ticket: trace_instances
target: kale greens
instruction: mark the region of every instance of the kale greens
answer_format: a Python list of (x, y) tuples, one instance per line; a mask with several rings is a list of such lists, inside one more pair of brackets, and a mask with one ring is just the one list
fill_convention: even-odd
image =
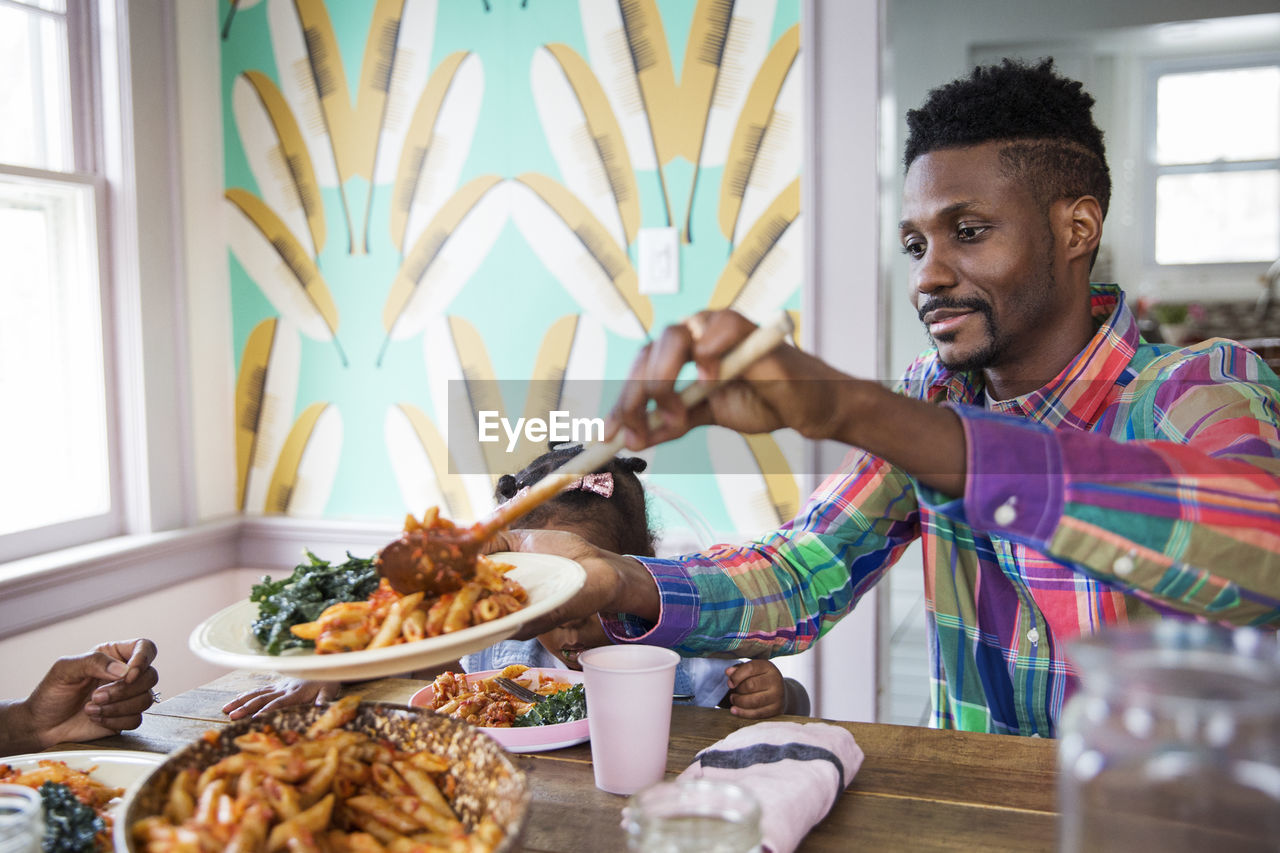
[(277, 655), (287, 649), (298, 647), (311, 648), (315, 643), (294, 636), (289, 629), (294, 625), (314, 621), (329, 605), (340, 602), (365, 601), (378, 585), (379, 577), (372, 558), (355, 558), (348, 552), (346, 562), (335, 566), (317, 557), (308, 550), (306, 554), (309, 562), (298, 565), (290, 577), (275, 582), (268, 576), (251, 588), (250, 600), (259, 604), (258, 618), (252, 624), (253, 634), (269, 654)]
[(42, 845), (43, 853), (86, 853), (97, 850), (97, 835), (107, 829), (104, 819), (97, 814), (93, 808), (81, 802), (67, 785), (54, 782), (44, 782), (39, 789), (45, 813), (45, 830)]
[(525, 713), (515, 718), (512, 725), (518, 727), (549, 725), (584, 719), (587, 713), (584, 684), (578, 683), (568, 689), (549, 695), (548, 701), (535, 704)]

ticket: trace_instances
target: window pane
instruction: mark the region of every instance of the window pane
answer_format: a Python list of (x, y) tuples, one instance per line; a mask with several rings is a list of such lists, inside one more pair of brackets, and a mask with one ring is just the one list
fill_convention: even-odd
[(1157, 84), (1157, 161), (1161, 165), (1274, 159), (1280, 156), (1280, 66), (1162, 75)]
[(0, 427), (0, 534), (103, 514), (111, 510), (96, 238), (92, 189), (84, 186), (21, 181), (0, 176), (0, 257), (5, 258), (6, 272), (0, 283), (0, 405), (5, 413)]
[(1167, 175), (1158, 177), (1156, 191), (1156, 263), (1175, 264), (1272, 261), (1280, 257), (1280, 170), (1219, 172)]
[(40, 9), (53, 12), (62, 13), (66, 12), (66, 5), (64, 0), (14, 0), (14, 2)]
[(73, 169), (71, 140), (69, 80), (65, 18), (28, 11), (0, 3), (0, 104), (0, 162), (63, 171)]

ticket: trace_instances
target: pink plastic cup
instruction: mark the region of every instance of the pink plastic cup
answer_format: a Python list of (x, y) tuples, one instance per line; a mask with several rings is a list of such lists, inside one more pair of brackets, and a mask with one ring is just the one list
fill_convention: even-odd
[(661, 780), (665, 775), (675, 671), (680, 656), (670, 649), (644, 645), (625, 644), (596, 647), (578, 655), (584, 676), (593, 767), (597, 787), (608, 792), (628, 795)]

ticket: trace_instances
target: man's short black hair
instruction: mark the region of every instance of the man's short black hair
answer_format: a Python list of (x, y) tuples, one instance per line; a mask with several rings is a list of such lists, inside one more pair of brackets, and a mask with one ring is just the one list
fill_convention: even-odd
[(991, 142), (1007, 142), (1000, 155), (1011, 175), (1026, 181), (1046, 208), (1055, 200), (1091, 195), (1098, 200), (1104, 218), (1109, 204), (1111, 185), (1102, 132), (1093, 121), (1091, 110), (1095, 99), (1084, 91), (1081, 83), (1058, 75), (1051, 57), (1032, 65), (1006, 58), (999, 65), (977, 66), (971, 75), (933, 89), (921, 107), (907, 112), (908, 133), (903, 160), (908, 169), (917, 157), (936, 150), (966, 147)]

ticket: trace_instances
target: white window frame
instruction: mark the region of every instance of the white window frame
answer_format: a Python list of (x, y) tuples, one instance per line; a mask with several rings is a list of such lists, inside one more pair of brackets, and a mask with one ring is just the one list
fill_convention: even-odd
[(118, 422), (113, 414), (116, 409), (115, 364), (113, 353), (112, 292), (112, 271), (110, 267), (111, 215), (107, 202), (107, 185), (102, 168), (103, 158), (101, 108), (101, 73), (94, 71), (105, 66), (106, 59), (97, 24), (98, 3), (69, 2), (65, 13), (50, 12), (23, 4), (12, 4), (31, 14), (65, 18), (70, 96), (72, 163), (68, 172), (0, 164), (0, 174), (39, 183), (89, 188), (93, 199), (99, 299), (106, 414), (106, 448), (110, 505), (105, 513), (0, 535), (0, 562), (17, 559), (119, 535), (125, 531)]
[[(1142, 149), (1144, 153), (1142, 172), (1143, 269), (1146, 276), (1164, 282), (1163, 291), (1171, 283), (1183, 290), (1194, 282), (1252, 280), (1263, 273), (1274, 259), (1260, 262), (1235, 262), (1192, 264), (1158, 264), (1155, 258), (1156, 206), (1156, 181), (1161, 175), (1280, 169), (1280, 159), (1223, 163), (1162, 166), (1157, 163), (1156, 137), (1157, 123), (1157, 88), (1160, 77), (1172, 73), (1190, 73), (1244, 68), (1280, 64), (1280, 52), (1257, 53), (1150, 59), (1143, 63), (1143, 98)], [(1199, 295), (1210, 300), (1227, 299), (1242, 295), (1228, 284), (1221, 293), (1205, 294), (1201, 288)], [(1245, 288), (1244, 294), (1254, 295)]]
[(0, 637), (15, 635), (39, 625), (232, 566), (236, 561), (238, 523), (217, 520), (198, 524), (194, 507), (196, 453), (192, 439), (182, 204), (176, 32), (181, 14), (169, 0), (68, 0), (68, 35), (72, 87), (84, 93), (73, 105), (75, 171), (71, 174), (9, 168), (3, 171), (26, 176), (93, 184), (97, 203), (104, 356), (113, 510), (108, 521), (85, 525), (74, 522), (14, 534), (15, 552), (0, 551)]

